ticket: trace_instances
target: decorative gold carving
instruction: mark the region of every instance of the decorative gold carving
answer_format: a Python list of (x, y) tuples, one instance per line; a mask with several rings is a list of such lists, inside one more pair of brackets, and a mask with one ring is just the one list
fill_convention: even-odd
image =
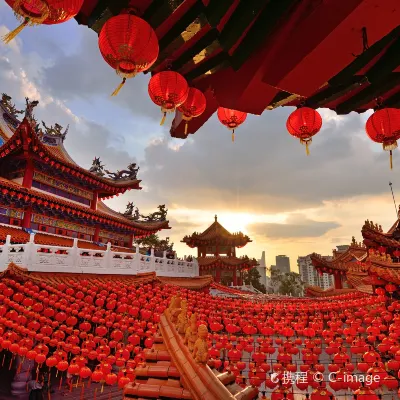
[(189, 350), (192, 354), (194, 347), (195, 343), (197, 339), (198, 330), (197, 325), (197, 314), (193, 313), (190, 318), (190, 325), (186, 328), (184, 342), (188, 347)]
[(176, 327), (178, 331), (180, 334), (184, 334), (188, 324), (187, 311), (187, 300), (182, 300), (181, 303), (181, 310), (178, 316), (177, 326)]
[(209, 356), (207, 339), (208, 337), (208, 330), (206, 325), (203, 324), (198, 327), (198, 337), (194, 345), (193, 352), (193, 356), (195, 361), (202, 364), (206, 364), (208, 362)]
[(177, 322), (178, 316), (181, 310), (181, 298), (178, 296), (173, 296), (171, 300), (170, 307), (169, 305), (168, 311), (170, 316), (171, 322), (175, 325)]

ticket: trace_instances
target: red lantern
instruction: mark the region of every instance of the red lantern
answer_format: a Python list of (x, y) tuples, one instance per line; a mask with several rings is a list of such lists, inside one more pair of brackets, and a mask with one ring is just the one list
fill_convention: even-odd
[(220, 107), (219, 106), (217, 113), (218, 118), (221, 123), (229, 129), (232, 130), (232, 142), (234, 142), (235, 135), (234, 134), (235, 129), (239, 126), (245, 121), (247, 117), (247, 113), (231, 109)]
[(157, 59), (159, 51), (158, 39), (153, 29), (147, 22), (140, 18), (129, 14), (123, 14), (110, 18), (102, 27), (99, 37), (99, 45), (100, 51), (105, 61), (115, 70), (117, 74), (123, 78), (121, 83), (111, 95), (116, 96), (125, 83), (127, 78), (131, 78), (138, 74), (150, 68)]
[(75, 16), (79, 11), (83, 4), (83, 0), (6, 0), (7, 3), (13, 10), (18, 19), (22, 21), (21, 25), (3, 37), (4, 42), (8, 43), (16, 36), (27, 26), (31, 26), (43, 24), (51, 25), (65, 22)]
[(174, 112), (176, 108), (183, 104), (187, 100), (189, 89), (186, 79), (179, 73), (172, 71), (163, 71), (154, 75), (150, 80), (148, 86), (148, 90), (150, 98), (156, 105), (160, 106), (163, 114), (163, 117), (160, 124), (162, 126), (165, 121), (167, 111), (168, 112)]
[(397, 141), (400, 137), (400, 110), (393, 108), (384, 108), (376, 111), (368, 118), (366, 125), (366, 133), (373, 142), (382, 143), (384, 151), (390, 151), (390, 166), (392, 170), (392, 152), (397, 146)]
[(300, 143), (306, 145), (306, 152), (309, 156), (309, 145), (312, 141), (312, 137), (319, 132), (322, 126), (322, 119), (319, 113), (315, 110), (311, 108), (306, 107), (299, 108), (289, 115), (286, 125), (288, 132), (293, 136), (300, 139)]
[(185, 135), (187, 135), (188, 123), (192, 118), (200, 116), (204, 112), (206, 108), (206, 99), (203, 93), (199, 90), (190, 86), (188, 93), (187, 99), (182, 105), (177, 108), (182, 113), (182, 117), (185, 121)]

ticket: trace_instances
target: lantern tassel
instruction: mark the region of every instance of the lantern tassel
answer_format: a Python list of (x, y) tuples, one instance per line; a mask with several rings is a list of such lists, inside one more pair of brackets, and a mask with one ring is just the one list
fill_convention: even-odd
[(164, 125), (166, 118), (166, 112), (164, 112), (163, 115), (162, 120), (161, 118), (160, 126)]
[(393, 163), (392, 150), (390, 150), (390, 168), (392, 171), (393, 167)]
[(233, 129), (232, 131), (232, 142), (236, 141), (235, 140), (235, 134)]
[(117, 96), (120, 90), (121, 90), (125, 83), (126, 81), (126, 79), (125, 76), (122, 80), (122, 81), (119, 85), (114, 91), (111, 95), (112, 97)]
[(184, 133), (186, 137), (188, 133), (188, 123), (189, 122), (185, 121), (185, 128)]
[(307, 141), (305, 145), (306, 149), (306, 155), (309, 156), (310, 154), (309, 146), (309, 142)]
[(11, 31), (7, 34), (3, 36), (3, 42), (7, 44), (11, 42), (19, 33), (21, 33), (24, 28), (29, 24), (30, 20), (29, 18), (25, 18), (23, 23), (18, 26), (18, 27)]

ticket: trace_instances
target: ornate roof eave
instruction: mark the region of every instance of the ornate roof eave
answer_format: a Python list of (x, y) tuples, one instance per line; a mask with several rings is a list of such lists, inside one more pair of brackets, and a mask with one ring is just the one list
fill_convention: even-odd
[(347, 288), (343, 289), (339, 289), (331, 288), (324, 290), (322, 288), (315, 286), (308, 286), (306, 289), (307, 294), (312, 297), (331, 297), (349, 293), (357, 292), (357, 289), (351, 289)]
[(25, 202), (36, 203), (49, 208), (61, 208), (62, 211), (73, 215), (80, 215), (84, 218), (96, 220), (100, 222), (108, 222), (112, 225), (130, 230), (137, 230), (145, 232), (156, 232), (162, 229), (169, 229), (169, 221), (145, 222), (141, 222), (129, 220), (121, 216), (120, 218), (86, 207), (80, 205), (58, 197), (52, 196), (34, 189), (28, 189), (14, 182), (1, 178), (0, 179), (0, 187), (3, 196), (8, 194), (12, 197), (16, 197), (21, 200), (23, 197)]
[(134, 179), (136, 180), (117, 181), (107, 178), (101, 177), (73, 163), (67, 161), (54, 154), (49, 150), (49, 146), (44, 145), (33, 131), (33, 130), (26, 118), (24, 119), (15, 131), (13, 136), (0, 147), (0, 158), (6, 158), (20, 148), (24, 153), (33, 152), (37, 159), (51, 166), (66, 172), (72, 176), (77, 177), (99, 187), (100, 193), (112, 195), (119, 193), (123, 193), (127, 190), (134, 189), (142, 189), (139, 185), (142, 180)]
[(209, 257), (197, 257), (199, 267), (213, 266), (213, 265), (217, 266), (221, 265), (232, 267), (237, 267), (239, 266), (243, 268), (248, 268), (257, 266), (260, 264), (254, 258), (252, 259), (245, 257), (240, 258), (236, 257), (230, 257), (218, 256), (216, 257), (213, 256)]
[(392, 238), (390, 233), (385, 233), (365, 225), (362, 228), (361, 232), (364, 239), (364, 243), (366, 240), (368, 244), (374, 243), (378, 245), (389, 246), (389, 247), (400, 248), (400, 242), (397, 240)]

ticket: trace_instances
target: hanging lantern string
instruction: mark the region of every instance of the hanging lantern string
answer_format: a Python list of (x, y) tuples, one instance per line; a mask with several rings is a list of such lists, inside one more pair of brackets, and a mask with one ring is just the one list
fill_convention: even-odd
[(113, 92), (111, 95), (112, 97), (117, 96), (119, 92), (125, 84), (126, 82), (126, 77), (124, 77), (121, 82), (118, 86)]
[(393, 163), (392, 150), (390, 150), (390, 168), (392, 171), (393, 167)]
[(235, 131), (233, 128), (232, 133), (231, 137), (232, 135), (232, 142), (236, 141), (235, 140)]

